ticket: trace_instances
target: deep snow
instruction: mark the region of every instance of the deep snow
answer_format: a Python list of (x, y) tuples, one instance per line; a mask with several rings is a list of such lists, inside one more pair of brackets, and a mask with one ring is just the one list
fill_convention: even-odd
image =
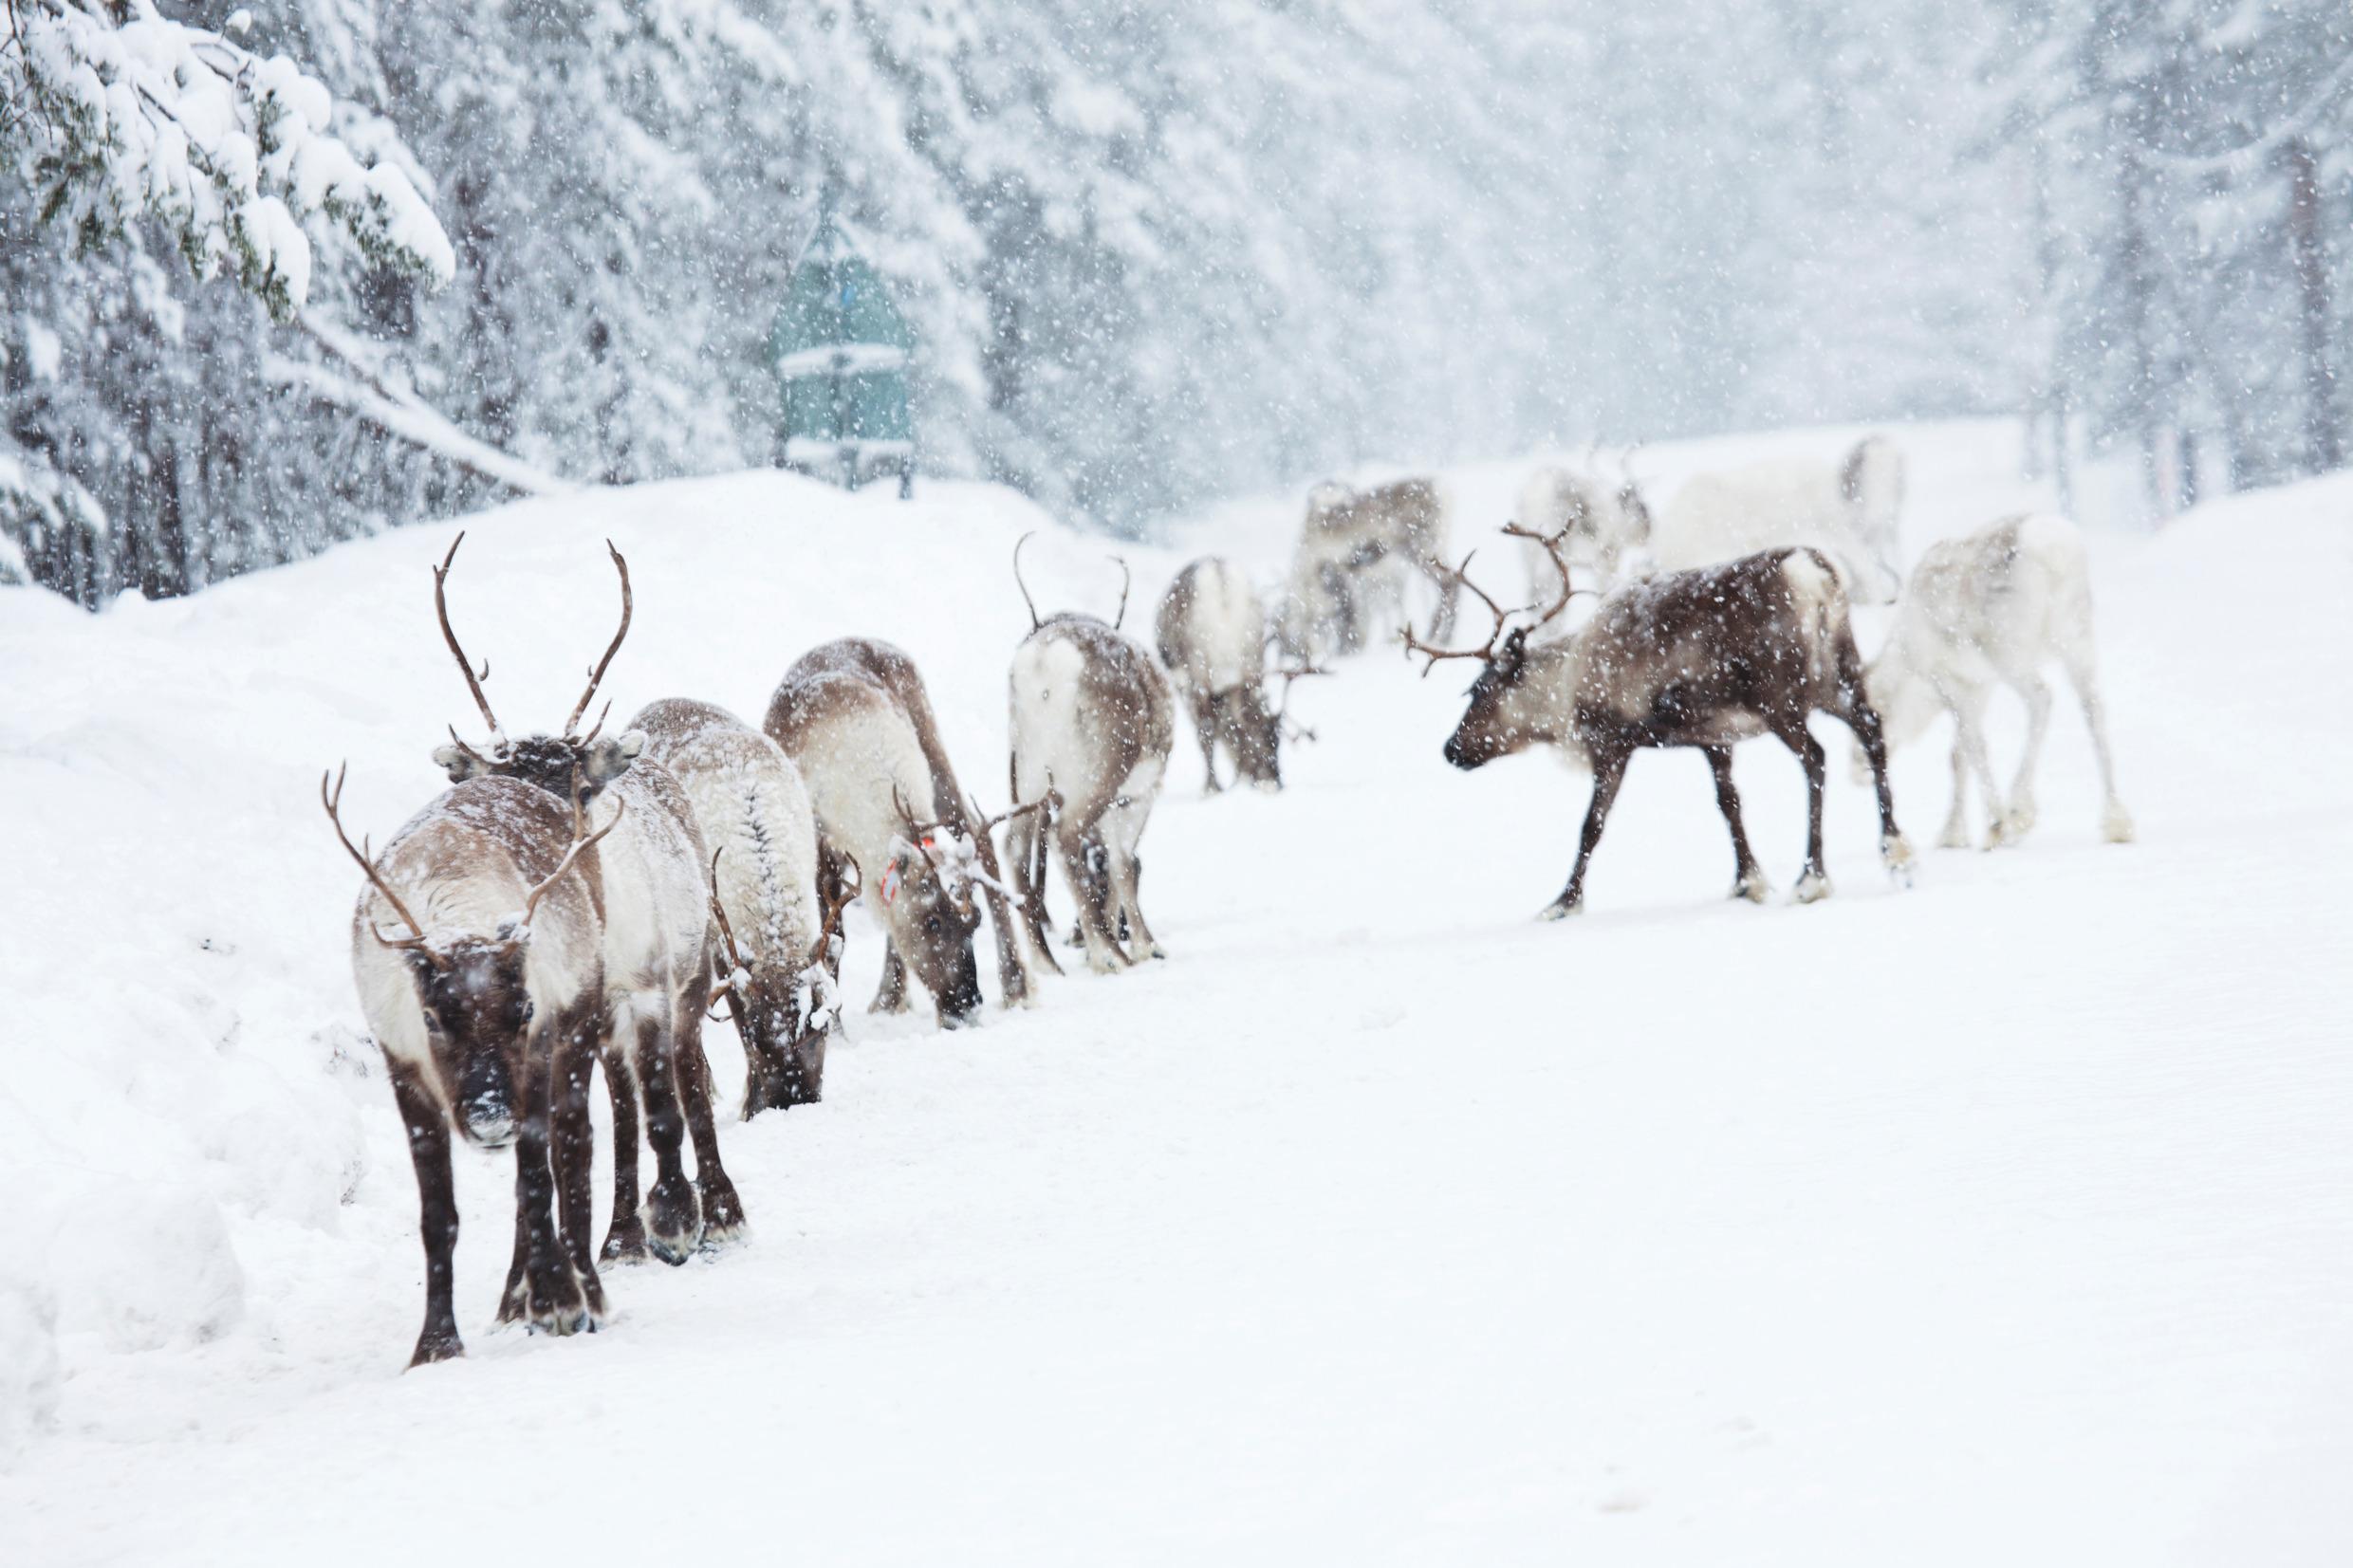
[[(1459, 776), (1438, 760), (1462, 680), (1379, 652), (1297, 696), (1322, 741), (1287, 758), (1288, 792), (1204, 799), (1188, 734), (1143, 844), (1147, 907), (1171, 961), (1130, 975), (1048, 980), (1042, 1005), (956, 1036), (860, 1012), (880, 961), (870, 926), (852, 924), (850, 1029), (818, 1106), (721, 1128), (754, 1240), (686, 1268), (609, 1272), (610, 1331), (561, 1343), (490, 1332), (510, 1213), (504, 1158), (461, 1158), (460, 1363), (402, 1375), (422, 1304), (413, 1180), (344, 959), (353, 875), (317, 809), (318, 769), (350, 758), (346, 821), (381, 839), (437, 786), (430, 749), (471, 708), (433, 628), (429, 571), (455, 526), (408, 530), (164, 605), (124, 601), (92, 618), (27, 590), (0, 590), (0, 790), (9, 832), (0, 977), (16, 1007), (1, 1089), (0, 1556), (15, 1562), (390, 1561), (449, 1551), (606, 1545), (864, 1561), (2344, 1562), (2353, 1545), (2353, 1070), (2346, 1058), (2347, 581), (2353, 481), (2213, 505), (2157, 534), (2091, 530), (2107, 689), (2138, 845), (2103, 846), (2088, 748), (2070, 703), (2055, 714), (2035, 834), (2017, 851), (1927, 853), (1947, 801), (1942, 730), (1898, 759), (1898, 810), (1926, 861), (1908, 894), (1878, 870), (1867, 796), (1834, 769), (1827, 904), (1730, 905), (1731, 855), (1696, 757), (1639, 759), (1571, 924), (1531, 919), (1566, 877), (1584, 784), (1537, 758)], [(800, 650), (853, 630), (892, 637), (919, 657), (968, 790), (1003, 805), (1006, 664), (1027, 621), (1005, 562), (1034, 509), (982, 487), (933, 486), (912, 506), (763, 473), (541, 501), (470, 521), (452, 605), (510, 729), (559, 720), (612, 626), (606, 532), (631, 558), (639, 621), (607, 683), (621, 713), (662, 694), (706, 696), (752, 720)], [(2031, 501), (1999, 429), (1914, 428), (1907, 550)], [(1273, 580), (1296, 519), (1290, 499), (1220, 510), (1173, 550), (1138, 551), (1132, 631), (1187, 553), (1214, 544)], [(1804, 836), (1796, 762), (1759, 741), (1737, 763), (1751, 836), (1785, 898)], [(1040, 604), (1108, 610), (1119, 584), (1097, 542), (1051, 530), (1026, 556)], [(1646, 477), (1773, 451), (1834, 451), (1849, 432), (1814, 432), (1642, 452)], [(1450, 475), (1465, 518), (1503, 519), (1522, 464)], [(740, 1056), (713, 1030), (713, 1069), (732, 1106)], [(1482, 578), (1509, 592), (1516, 555), (1490, 547)]]

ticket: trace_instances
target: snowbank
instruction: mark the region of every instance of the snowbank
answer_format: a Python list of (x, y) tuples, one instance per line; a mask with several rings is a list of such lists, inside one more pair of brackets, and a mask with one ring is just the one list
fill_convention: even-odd
[[(857, 1011), (878, 965), (873, 931), (852, 916), (849, 1027), (821, 1105), (723, 1129), (754, 1241), (709, 1265), (616, 1272), (611, 1333), (557, 1344), (488, 1332), (508, 1243), (509, 1166), (461, 1159), (458, 1312), (469, 1360), (402, 1376), (422, 1301), (413, 1181), (349, 984), (343, 932), (355, 882), (317, 807), (319, 770), (349, 758), (346, 821), (381, 838), (439, 785), (428, 753), (470, 706), (433, 626), (430, 570), (456, 527), (417, 528), (158, 606), (129, 600), (92, 618), (34, 592), (0, 591), (0, 790), (11, 830), (0, 978), (17, 1008), (0, 1081), (0, 1185), (17, 1205), (0, 1264), (1, 1529), (26, 1562), (255, 1559), (360, 1561), (411, 1556), (417, 1496), (458, 1539), (536, 1518), (558, 1549), (610, 1539), (608, 1454), (625, 1429), (641, 1495), (700, 1500), (662, 1525), (683, 1553), (772, 1552), (776, 1519), (826, 1561), (1416, 1560), (2340, 1562), (2353, 1546), (2353, 1066), (2344, 1043), (2346, 733), (2353, 671), (2341, 612), (2353, 481), (2211, 506), (2154, 537), (2091, 530), (2107, 690), (2138, 846), (2102, 846), (2088, 748), (2063, 701), (2024, 849), (1929, 856), (1910, 895), (1880, 876), (1864, 795), (1840, 784), (1827, 821), (1835, 899), (1806, 910), (1726, 904), (1732, 859), (1695, 760), (1638, 761), (1573, 924), (1531, 921), (1566, 873), (1583, 792), (1534, 760), (1461, 776), (1437, 759), (1460, 685), (1376, 655), (1299, 692), (1322, 741), (1287, 761), (1287, 792), (1201, 800), (1188, 737), (1143, 848), (1164, 967), (1049, 982), (1041, 1006), (953, 1037)], [(851, 631), (890, 636), (917, 655), (968, 789), (1002, 805), (1007, 658), (1028, 624), (1006, 563), (1018, 535), (1040, 606), (1111, 609), (1121, 582), (1103, 549), (992, 489), (928, 487), (914, 504), (765, 473), (534, 501), (471, 520), (451, 601), (510, 729), (560, 721), (613, 624), (608, 533), (632, 562), (638, 624), (606, 682), (619, 711), (685, 693), (753, 717), (799, 651)], [(1908, 547), (2044, 499), (2012, 480), (2001, 431), (1913, 431)], [(1185, 556), (1214, 547), (1272, 580), (1297, 526), (1298, 496), (1223, 509), (1173, 550), (1137, 550), (1131, 630)], [(1797, 766), (1761, 742), (1738, 757), (1751, 836), (1785, 892), (1803, 835)], [(1945, 760), (1933, 740), (1898, 760), (1898, 810), (1922, 845), (1944, 809)], [(1845, 443), (1826, 430), (1644, 452), (1646, 473)], [(1448, 474), (1469, 515), (1506, 515), (1518, 464)], [(722, 1090), (742, 1068), (714, 1036)]]

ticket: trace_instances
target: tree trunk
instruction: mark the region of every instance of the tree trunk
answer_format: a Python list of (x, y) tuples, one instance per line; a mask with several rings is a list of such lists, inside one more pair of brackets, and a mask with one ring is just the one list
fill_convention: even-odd
[(2326, 472), (2344, 466), (2344, 434), (2338, 407), (2330, 348), (2334, 315), (2322, 231), (2322, 197), (2315, 157), (2308, 138), (2298, 136), (2286, 144), (2282, 154), (2289, 178), (2288, 237), (2300, 295), (2302, 369), (2306, 394), (2306, 445), (2310, 471)]

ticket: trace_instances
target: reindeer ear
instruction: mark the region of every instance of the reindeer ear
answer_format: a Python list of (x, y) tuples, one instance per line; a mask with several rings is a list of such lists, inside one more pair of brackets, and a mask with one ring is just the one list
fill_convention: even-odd
[(479, 774), (483, 766), (481, 759), (467, 752), (455, 745), (445, 745), (435, 748), (432, 754), (434, 762), (444, 769), (453, 784), (461, 783)]
[(584, 758), (584, 779), (592, 786), (602, 786), (626, 772), (644, 748), (648, 739), (642, 731), (632, 730), (590, 744)]

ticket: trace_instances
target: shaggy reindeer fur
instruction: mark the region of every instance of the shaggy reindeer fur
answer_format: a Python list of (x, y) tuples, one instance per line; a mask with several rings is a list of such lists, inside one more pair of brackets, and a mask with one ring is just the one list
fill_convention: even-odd
[[(749, 1067), (742, 1116), (819, 1100), (829, 1028), (808, 971), (827, 966), (817, 912), (817, 836), (811, 803), (798, 769), (774, 742), (714, 705), (667, 698), (643, 709), (630, 720), (629, 730), (647, 736), (643, 760), (667, 767), (679, 783), (713, 865), (714, 895), (739, 949), (747, 973), (729, 1002)], [(709, 957), (714, 972), (726, 975), (734, 966), (713, 926)]]

